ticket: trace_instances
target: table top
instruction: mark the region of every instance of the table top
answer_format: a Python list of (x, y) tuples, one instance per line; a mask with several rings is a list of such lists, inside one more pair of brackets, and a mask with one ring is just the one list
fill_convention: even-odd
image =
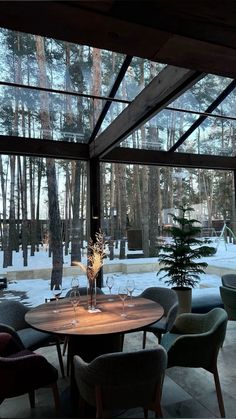
[(122, 302), (118, 296), (113, 296), (114, 301), (108, 301), (110, 295), (97, 295), (97, 307), (100, 311), (92, 313), (88, 312), (87, 305), (87, 296), (81, 296), (79, 305), (76, 309), (76, 319), (78, 319), (78, 324), (74, 326), (72, 323), (74, 316), (73, 308), (68, 297), (58, 300), (58, 313), (54, 313), (56, 302), (52, 301), (41, 305), (28, 311), (25, 318), (29, 325), (39, 330), (64, 335), (100, 335), (116, 333), (136, 331), (159, 320), (163, 316), (164, 312), (163, 307), (159, 304), (149, 299), (138, 297), (133, 298), (134, 307), (129, 307), (125, 302), (125, 311), (128, 317), (122, 317)]

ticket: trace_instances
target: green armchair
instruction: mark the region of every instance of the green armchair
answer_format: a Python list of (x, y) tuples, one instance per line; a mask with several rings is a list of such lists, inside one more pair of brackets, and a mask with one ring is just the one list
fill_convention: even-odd
[(232, 288), (228, 287), (220, 286), (220, 292), (224, 307), (228, 315), (228, 319), (231, 320), (236, 320), (236, 288)]
[(79, 391), (80, 397), (90, 405), (96, 407), (96, 418), (100, 419), (104, 418), (105, 412), (107, 413), (113, 409), (127, 409), (137, 407), (143, 407), (144, 411), (144, 417), (147, 418), (149, 409), (155, 411), (157, 417), (162, 417), (161, 402), (162, 389), (165, 371), (167, 364), (167, 356), (166, 352), (162, 346), (158, 345), (156, 349), (144, 350), (124, 353), (124, 352), (104, 354), (96, 358), (90, 363), (84, 362), (82, 358), (77, 355), (74, 356), (74, 364), (75, 378)]
[(225, 417), (225, 412), (223, 400), (217, 366), (217, 359), (219, 350), (223, 343), (225, 337), (228, 317), (226, 311), (221, 308), (215, 308), (207, 313), (202, 314), (188, 313), (181, 314), (176, 320), (171, 332), (166, 333), (162, 339), (162, 346), (166, 349), (168, 356), (168, 368), (176, 366), (195, 368), (203, 368), (212, 373), (214, 378), (221, 417)]

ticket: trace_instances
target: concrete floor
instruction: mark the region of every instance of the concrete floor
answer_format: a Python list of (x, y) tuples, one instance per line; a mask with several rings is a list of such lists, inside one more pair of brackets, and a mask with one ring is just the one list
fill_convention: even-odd
[[(198, 369), (174, 368), (167, 370), (164, 382), (162, 401), (163, 413), (164, 417), (169, 418), (211, 418), (220, 417), (214, 384), (213, 376), (205, 370)], [(59, 417), (55, 412), (51, 390), (46, 388), (37, 390), (36, 395), (36, 408), (30, 409), (27, 395), (5, 400), (0, 407), (0, 418), (39, 418), (72, 417), (63, 402), (65, 391), (69, 384), (69, 379), (59, 377), (58, 384), (61, 395), (63, 411)], [(220, 351), (218, 359), (218, 366), (224, 401), (227, 418), (236, 418), (236, 369), (235, 364), (236, 355), (236, 322), (228, 322), (226, 338), (223, 347)], [(142, 332), (125, 334), (124, 351), (137, 350), (141, 349), (142, 343)], [(113, 417), (117, 419), (132, 418), (143, 418), (143, 413), (141, 409), (126, 410)], [(59, 369), (57, 354), (55, 349), (51, 347), (39, 350), (49, 361)], [(153, 334), (147, 334), (147, 348), (155, 347), (157, 341)], [(149, 418), (155, 417), (153, 412), (149, 412)]]

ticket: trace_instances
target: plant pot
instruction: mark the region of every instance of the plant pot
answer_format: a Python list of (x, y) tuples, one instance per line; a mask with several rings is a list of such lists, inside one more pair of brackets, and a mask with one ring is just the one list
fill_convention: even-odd
[(172, 289), (177, 293), (179, 304), (178, 312), (177, 315), (181, 314), (182, 313), (186, 313), (191, 312), (192, 304), (192, 288), (188, 287), (173, 287)]

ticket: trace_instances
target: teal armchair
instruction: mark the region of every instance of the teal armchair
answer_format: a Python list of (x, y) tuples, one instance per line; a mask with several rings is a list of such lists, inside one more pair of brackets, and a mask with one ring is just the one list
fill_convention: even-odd
[(220, 292), (224, 307), (228, 315), (228, 319), (231, 320), (236, 320), (236, 288), (232, 288), (228, 287), (220, 286)]
[(203, 368), (212, 373), (214, 377), (219, 408), (222, 417), (225, 417), (225, 412), (223, 400), (217, 366), (217, 359), (219, 350), (222, 346), (225, 338), (228, 316), (225, 310), (221, 308), (215, 308), (205, 314), (185, 313), (178, 316), (171, 331), (167, 333), (162, 337), (162, 346), (166, 349), (168, 356), (168, 368), (176, 366), (195, 368)]

